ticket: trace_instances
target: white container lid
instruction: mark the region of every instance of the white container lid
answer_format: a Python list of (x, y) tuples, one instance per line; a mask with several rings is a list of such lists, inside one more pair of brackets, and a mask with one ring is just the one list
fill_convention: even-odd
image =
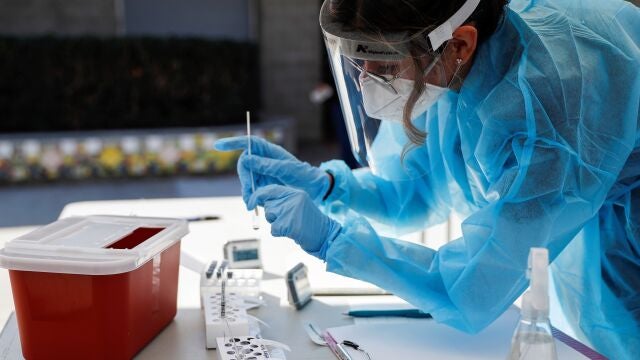
[[(187, 221), (179, 219), (112, 216), (89, 216), (87, 217), (73, 217), (59, 220), (8, 242), (0, 252), (0, 266), (12, 270), (93, 275), (108, 275), (128, 272), (136, 269), (160, 253), (176, 243), (189, 232)], [(131, 249), (107, 248), (141, 228), (163, 229)]]

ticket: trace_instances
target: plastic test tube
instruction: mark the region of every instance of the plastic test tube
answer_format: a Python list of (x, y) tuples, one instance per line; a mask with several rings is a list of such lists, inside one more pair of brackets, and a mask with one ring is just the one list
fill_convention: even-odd
[[(248, 110), (246, 113), (247, 131), (248, 147), (248, 151), (249, 159), (251, 159), (252, 152), (251, 147), (251, 142), (250, 119), (250, 113)], [(259, 210), (257, 206), (254, 208), (254, 213), (252, 217), (252, 226), (254, 230), (258, 230), (260, 226), (259, 225)], [(253, 173), (251, 169), (250, 173), (251, 181), (252, 193), (255, 193), (255, 185)]]

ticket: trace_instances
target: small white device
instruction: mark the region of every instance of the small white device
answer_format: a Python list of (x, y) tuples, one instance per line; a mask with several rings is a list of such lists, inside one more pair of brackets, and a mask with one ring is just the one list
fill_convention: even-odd
[(312, 293), (308, 277), (308, 272), (307, 267), (302, 263), (300, 263), (286, 273), (286, 280), (288, 291), (288, 299), (290, 304), (299, 310), (311, 301)]
[(235, 240), (227, 242), (224, 246), (224, 255), (225, 259), (228, 263), (228, 267), (233, 269), (242, 268), (261, 268), (262, 266), (260, 256), (260, 245), (258, 239), (247, 239), (245, 240)]

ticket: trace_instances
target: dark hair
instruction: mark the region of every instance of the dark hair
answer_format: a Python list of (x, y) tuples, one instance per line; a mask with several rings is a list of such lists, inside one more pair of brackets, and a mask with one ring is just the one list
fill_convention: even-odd
[[(371, 35), (379, 41), (385, 42), (383, 33), (392, 32), (406, 32), (411, 36), (424, 32), (424, 34), (438, 26), (448, 19), (463, 5), (466, 0), (328, 0), (330, 12), (337, 22), (349, 29)], [(481, 0), (477, 8), (466, 23), (473, 23), (478, 32), (478, 46), (486, 41), (495, 31), (504, 15), (504, 8), (509, 0)], [(413, 90), (404, 109), (403, 123), (406, 133), (412, 144), (417, 145), (424, 143), (427, 134), (414, 126), (411, 122), (411, 113), (416, 102), (425, 88), (423, 81), (415, 81)], [(413, 65), (420, 69), (420, 62), (418, 57), (426, 51), (433, 51), (433, 49), (425, 49), (424, 42), (415, 41), (410, 48), (411, 54), (415, 60)], [(416, 70), (416, 76), (422, 73)], [(438, 51), (444, 48), (443, 44)]]
[[(439, 25), (449, 18), (464, 4), (466, 0), (329, 0), (329, 11), (336, 21), (346, 26), (364, 33), (378, 34), (384, 32), (406, 32), (414, 34)], [(479, 34), (479, 44), (483, 43), (494, 32), (504, 13), (504, 8), (509, 0), (481, 0), (477, 8), (466, 23), (474, 22)]]

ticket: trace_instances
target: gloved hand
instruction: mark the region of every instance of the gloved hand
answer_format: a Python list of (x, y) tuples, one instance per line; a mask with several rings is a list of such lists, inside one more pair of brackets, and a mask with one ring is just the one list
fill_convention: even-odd
[(271, 232), (273, 236), (291, 238), (307, 252), (312, 255), (324, 260), (329, 245), (338, 235), (341, 229), (340, 224), (322, 213), (312, 201), (308, 194), (300, 190), (278, 185), (268, 185), (257, 190), (250, 198), (248, 205), (249, 210), (253, 210), (257, 206), (264, 207), (266, 220), (271, 224)]
[(326, 194), (330, 186), (331, 181), (329, 175), (324, 171), (305, 162), (301, 162), (283, 148), (258, 137), (251, 136), (252, 154), (249, 158), (247, 150), (248, 143), (246, 135), (218, 140), (214, 145), (215, 149), (221, 151), (245, 150), (239, 158), (237, 168), (242, 186), (243, 200), (247, 203), (252, 194), (250, 173), (252, 169), (256, 190), (270, 184), (275, 184), (291, 186), (306, 191), (314, 201), (319, 202)]

